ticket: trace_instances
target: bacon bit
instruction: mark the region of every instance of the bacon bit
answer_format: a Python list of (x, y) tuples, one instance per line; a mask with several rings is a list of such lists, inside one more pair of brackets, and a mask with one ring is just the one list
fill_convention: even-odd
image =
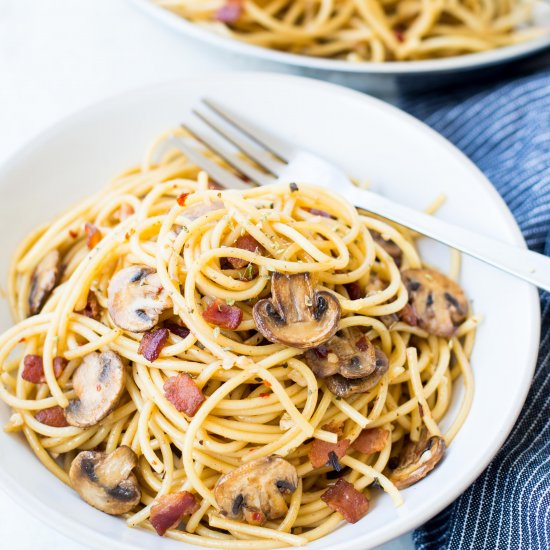
[[(46, 382), (43, 365), (43, 361), (42, 356), (36, 355), (26, 355), (24, 358), (24, 367), (21, 375), (24, 380), (36, 384)], [(59, 378), (67, 364), (67, 360), (58, 356), (53, 359), (53, 367), (55, 378)]]
[(381, 428), (372, 428), (370, 429), (363, 429), (356, 440), (351, 444), (352, 448), (367, 455), (382, 451), (385, 447), (390, 433), (389, 431)]
[(95, 320), (99, 320), (101, 310), (96, 294), (92, 291), (88, 292), (87, 302), (85, 308), (78, 312), (79, 313), (88, 317)]
[(169, 334), (169, 329), (165, 328), (158, 328), (144, 334), (141, 341), (137, 352), (148, 360), (148, 361), (153, 362), (160, 356), (162, 350), (166, 344)]
[(193, 494), (187, 491), (181, 491), (177, 493), (162, 495), (152, 507), (150, 513), (150, 521), (159, 536), (163, 536), (167, 530), (176, 527), (181, 521), (184, 516), (194, 514), (199, 508), (199, 504)]
[(202, 314), (203, 318), (209, 323), (229, 330), (235, 330), (241, 323), (243, 316), (242, 310), (236, 306), (230, 306), (225, 302), (219, 299), (217, 299), (204, 310)]
[(358, 350), (362, 352), (363, 352), (367, 351), (368, 347), (368, 342), (365, 336), (363, 336), (358, 340), (356, 341), (355, 345)]
[[(308, 456), (311, 463), (314, 468), (320, 468), (327, 465), (331, 465), (334, 469), (335, 461), (340, 466), (337, 461), (345, 455), (350, 443), (350, 439), (344, 439), (334, 444), (324, 441), (315, 438), (309, 451)], [(331, 457), (331, 453), (333, 453), (334, 457)]]
[(186, 327), (175, 322), (171, 321), (164, 321), (164, 327), (174, 334), (182, 338), (186, 338), (190, 334), (190, 330)]
[(271, 394), (271, 392), (264, 392), (259, 394), (259, 397), (264, 398), (266, 398), (270, 396)]
[(348, 523), (355, 523), (367, 514), (369, 507), (369, 502), (365, 495), (355, 489), (352, 484), (343, 479), (339, 479), (335, 485), (331, 487), (321, 495), (321, 499), (333, 510), (340, 513)]
[(221, 22), (226, 23), (235, 23), (241, 16), (243, 12), (243, 0), (226, 0), (225, 5), (218, 9), (214, 15), (214, 19)]
[(78, 231), (73, 230), (69, 230), (69, 235), (74, 239), (76, 239), (77, 238), (79, 234)]
[(176, 199), (178, 205), (182, 207), (185, 206), (186, 200), (190, 193), (181, 193)]
[(410, 304), (406, 304), (403, 309), (398, 312), (399, 318), (405, 323), (411, 326), (417, 326), (418, 320), (416, 314), (412, 305)]
[(364, 294), (361, 289), (358, 283), (357, 282), (354, 282), (344, 285), (348, 293), (351, 300), (356, 300), (364, 297)]
[(103, 236), (99, 229), (94, 225), (86, 222), (85, 226), (85, 230), (87, 246), (90, 250), (94, 248), (101, 240)]
[(118, 221), (119, 223), (124, 221), (134, 214), (135, 212), (134, 208), (128, 203), (123, 203), (117, 211), (113, 215), (114, 219)]
[(305, 209), (307, 210), (313, 215), (334, 219), (332, 215), (327, 212), (326, 211), (315, 208), (309, 208)]
[(185, 373), (181, 373), (176, 376), (171, 377), (166, 380), (163, 387), (165, 392), (165, 396), (174, 406), (180, 412), (182, 412), (191, 417), (195, 415), (201, 404), (205, 401), (205, 397), (200, 389), (189, 375)]
[[(235, 242), (233, 246), (237, 248), (249, 251), (257, 254), (262, 255), (265, 250), (251, 235), (247, 234), (246, 235), (240, 236)], [(235, 269), (239, 269), (243, 268), (249, 264), (249, 262), (243, 259), (231, 257), (227, 257), (227, 262)]]
[(344, 426), (343, 422), (337, 422), (333, 420), (329, 423), (322, 426), (322, 429), (336, 434), (340, 436), (344, 434), (343, 433)]
[(53, 427), (65, 427), (69, 426), (65, 416), (64, 409), (59, 406), (55, 406), (47, 408), (38, 411), (35, 416), (36, 420), (41, 423)]

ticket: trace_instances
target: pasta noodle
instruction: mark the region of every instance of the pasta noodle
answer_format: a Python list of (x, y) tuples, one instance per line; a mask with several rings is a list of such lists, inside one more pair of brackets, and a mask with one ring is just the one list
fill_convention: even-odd
[[(429, 433), (449, 445), (466, 419), (474, 391), (469, 361), (478, 318), (467, 314), (447, 336), (438, 336), (397, 316), (409, 302), (411, 289), (401, 279), (406, 270), (423, 270), (412, 232), (358, 211), (343, 198), (313, 185), (251, 187), (243, 191), (217, 189), (209, 184), (208, 177), (170, 145), (169, 132), (154, 143), (142, 166), (123, 173), (102, 190), (35, 231), (18, 247), (9, 276), (9, 297), (15, 324), (0, 336), (1, 398), (14, 410), (6, 431), (23, 433), (37, 457), (61, 481), (76, 488), (71, 466), (82, 451), (114, 453), (130, 447), (141, 492), (138, 505), (124, 514), (130, 527), (159, 528), (149, 519), (161, 497), (187, 491), (197, 500), (183, 528), (169, 527), (165, 536), (204, 547), (262, 549), (305, 544), (335, 530), (345, 513), (325, 501), (327, 490), (334, 485), (333, 468), (364, 497), (382, 489), (398, 507), (402, 501), (393, 464), (408, 442), (419, 443), (425, 425)], [(385, 368), (369, 389), (342, 397), (312, 368), (309, 351), (266, 339), (258, 324), (255, 304), (274, 293), (275, 272), (302, 277), (308, 272), (317, 293), (332, 297), (340, 311), (337, 335), (355, 330), (363, 335), (356, 348), (373, 344), (377, 359), (386, 358)], [(221, 478), (241, 466), (274, 455), (282, 456), (298, 476), (282, 515), (255, 525), (221, 513), (217, 490)], [(156, 357), (145, 358), (144, 343), (154, 333), (121, 329), (110, 295), (115, 275), (136, 264), (156, 273), (171, 302), (159, 315), (156, 326), (172, 327)], [(86, 408), (78, 373), (99, 353), (112, 353), (98, 380), (122, 358), (125, 383), (111, 410), (88, 425), (70, 420)], [(29, 311), (41, 266), (52, 250), (59, 252), (64, 270), (39, 311)], [(189, 380), (194, 390), (205, 398), (195, 410), (181, 409), (168, 389), (170, 380)], [(338, 461), (314, 468), (314, 445), (337, 446), (345, 439), (351, 444)], [(233, 330), (212, 322), (205, 313), (215, 303), (220, 311), (241, 311), (242, 318)], [(439, 423), (449, 410), (453, 384), (463, 384), (465, 392), (459, 412), (443, 433)], [(356, 443), (364, 435), (383, 435), (380, 447), (366, 455)], [(44, 378), (30, 382), (28, 370), (32, 356), (39, 356)], [(44, 417), (44, 411), (61, 406), (65, 415), (59, 425)], [(262, 250), (236, 246), (243, 235), (251, 236)], [(63, 357), (63, 373), (55, 370)], [(460, 264), (454, 259), (453, 277)]]
[(255, 45), (303, 55), (340, 59), (354, 62), (369, 61), (375, 62), (416, 60), (447, 57), (484, 51), (529, 40), (547, 31), (532, 25), (533, 0), (214, 0), (207, 2), (200, 0), (155, 0), (159, 5), (174, 12), (191, 21), (221, 34)]

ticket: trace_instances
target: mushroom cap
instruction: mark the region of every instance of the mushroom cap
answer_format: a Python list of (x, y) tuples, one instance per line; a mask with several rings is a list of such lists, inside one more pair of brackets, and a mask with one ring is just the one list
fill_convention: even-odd
[(276, 272), (272, 275), (271, 288), (272, 298), (258, 301), (253, 308), (253, 317), (259, 332), (270, 341), (301, 349), (307, 349), (316, 347), (331, 338), (337, 330), (341, 313), (341, 309), (338, 301), (332, 293), (325, 291), (314, 291), (309, 273), (287, 275)]
[(419, 326), (428, 332), (437, 336), (448, 337), (453, 336), (456, 332), (457, 326), (466, 318), (468, 310), (468, 302), (462, 289), (457, 283), (436, 270), (425, 268), (421, 269), (408, 269), (402, 272), (402, 279), (409, 293), (409, 302), (412, 307)]
[(113, 515), (120, 515), (128, 512), (140, 502), (141, 492), (136, 476), (132, 473), (132, 469), (137, 465), (137, 456), (128, 446), (121, 446), (109, 454), (96, 451), (83, 451), (76, 456), (71, 465), (69, 475), (72, 487), (76, 490), (84, 501), (103, 512)]
[(349, 379), (363, 378), (376, 370), (376, 348), (359, 327), (351, 327), (338, 331), (331, 339), (317, 348), (309, 350), (304, 355), (305, 361), (318, 378), (324, 378), (338, 373)]
[(116, 273), (111, 280), (108, 289), (108, 305), (109, 313), (114, 324), (120, 328), (132, 332), (144, 332), (153, 328), (158, 322), (161, 313), (173, 305), (168, 294), (163, 288), (159, 277), (155, 270), (147, 266), (134, 265), (123, 269)]
[(119, 355), (111, 351), (101, 353), (93, 352), (85, 356), (82, 362), (73, 375), (73, 387), (79, 399), (70, 400), (68, 407), (64, 411), (68, 423), (74, 426), (84, 428), (95, 425), (108, 415), (117, 405), (125, 389), (125, 368)]
[(390, 479), (398, 489), (403, 489), (415, 483), (426, 476), (429, 472), (433, 470), (443, 457), (446, 449), (445, 440), (438, 436), (433, 436), (428, 438), (428, 431), (424, 428), (421, 434), (418, 442), (409, 441), (403, 449), (398, 466), (391, 475)]
[(226, 474), (219, 479), (214, 489), (214, 496), (222, 514), (233, 519), (245, 519), (248, 523), (260, 524), (269, 519), (276, 519), (285, 515), (288, 509), (283, 495), (292, 493), (296, 490), (298, 483), (298, 475), (295, 467), (281, 457), (275, 454), (246, 463)]
[(32, 275), (28, 302), (30, 315), (34, 315), (40, 312), (49, 296), (57, 284), (60, 273), (60, 252), (56, 249), (49, 252), (36, 267)]
[(387, 357), (380, 349), (375, 349), (376, 359), (376, 369), (370, 374), (362, 378), (352, 379), (346, 378), (340, 374), (333, 375), (326, 378), (326, 387), (335, 395), (344, 398), (348, 397), (353, 394), (362, 393), (369, 391), (376, 386), (387, 371), (389, 367), (389, 362)]

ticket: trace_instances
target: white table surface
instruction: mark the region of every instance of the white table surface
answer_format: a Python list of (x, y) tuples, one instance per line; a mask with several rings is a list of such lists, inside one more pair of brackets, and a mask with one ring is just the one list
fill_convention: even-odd
[[(179, 79), (224, 70), (274, 70), (272, 66), (230, 56), (221, 57), (218, 51), (189, 40), (149, 19), (126, 0), (0, 0), (0, 163), (36, 134), (59, 119), (91, 103), (118, 92), (152, 83)], [(56, 532), (0, 492), (0, 513), (1, 547), (16, 550), (65, 550), (84, 547)], [(414, 547), (408, 534), (380, 548), (387, 550), (410, 550)], [(276, 67), (281, 73), (291, 71)]]

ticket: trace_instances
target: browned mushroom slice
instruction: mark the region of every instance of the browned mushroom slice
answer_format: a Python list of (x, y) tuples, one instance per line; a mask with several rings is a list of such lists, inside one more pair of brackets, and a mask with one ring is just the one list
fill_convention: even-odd
[(172, 306), (171, 300), (161, 283), (158, 275), (154, 269), (146, 266), (134, 265), (120, 271), (111, 279), (108, 290), (108, 303), (109, 313), (115, 325), (124, 330), (132, 332), (144, 332), (153, 328), (158, 322), (161, 313)]
[(387, 371), (389, 367), (389, 362), (385, 354), (380, 350), (376, 348), (376, 368), (371, 374), (362, 378), (350, 379), (338, 374), (326, 378), (327, 389), (337, 396), (345, 398), (357, 393), (364, 393), (370, 390), (376, 386)]
[(337, 330), (341, 312), (339, 302), (332, 293), (324, 291), (314, 291), (309, 273), (287, 275), (280, 273), (273, 273), (271, 285), (272, 298), (260, 300), (253, 308), (253, 315), (258, 331), (271, 342), (275, 342), (302, 349), (307, 349), (315, 347), (327, 341)]
[(137, 456), (128, 446), (122, 446), (109, 454), (96, 451), (84, 451), (79, 453), (72, 462), (69, 474), (72, 487), (78, 492), (82, 499), (92, 506), (108, 514), (117, 515), (127, 513), (139, 503), (141, 498), (141, 491), (136, 477), (131, 471), (137, 464)]
[(75, 372), (73, 376), (73, 387), (79, 399), (70, 401), (65, 411), (66, 418), (69, 424), (83, 428), (95, 425), (108, 415), (117, 405), (125, 389), (125, 368), (119, 356), (111, 351), (102, 353), (94, 352), (85, 356), (82, 363)]
[(338, 373), (347, 378), (362, 378), (372, 373), (376, 368), (376, 356), (375, 347), (359, 327), (350, 327), (339, 331), (330, 340), (316, 348), (307, 351), (304, 357), (306, 362), (317, 377), (324, 378)]
[(419, 326), (431, 334), (444, 337), (449, 337), (455, 334), (457, 326), (465, 319), (468, 311), (468, 302), (462, 290), (458, 284), (438, 271), (426, 268), (422, 269), (409, 269), (402, 272), (402, 279), (409, 293), (409, 302), (413, 309), (413, 312)]
[(52, 250), (47, 254), (37, 266), (34, 271), (31, 280), (30, 291), (28, 301), (30, 315), (34, 315), (40, 312), (51, 293), (57, 284), (60, 272), (60, 254), (58, 250)]
[(426, 476), (439, 462), (443, 457), (446, 447), (444, 440), (438, 436), (428, 437), (428, 432), (424, 428), (418, 442), (409, 441), (404, 448), (397, 467), (390, 476), (390, 479), (398, 489), (403, 489), (415, 483)]
[(394, 260), (397, 266), (401, 266), (402, 256), (402, 251), (400, 247), (395, 243), (389, 239), (386, 239), (383, 234), (376, 231), (371, 230), (371, 234), (374, 241), (382, 247)]
[(292, 493), (297, 489), (298, 477), (295, 467), (281, 457), (274, 455), (255, 460), (241, 466), (221, 477), (214, 488), (214, 496), (222, 514), (230, 518), (240, 520), (244, 517), (248, 523), (260, 525), (266, 521), (276, 519), (285, 515), (288, 509), (283, 495)]

